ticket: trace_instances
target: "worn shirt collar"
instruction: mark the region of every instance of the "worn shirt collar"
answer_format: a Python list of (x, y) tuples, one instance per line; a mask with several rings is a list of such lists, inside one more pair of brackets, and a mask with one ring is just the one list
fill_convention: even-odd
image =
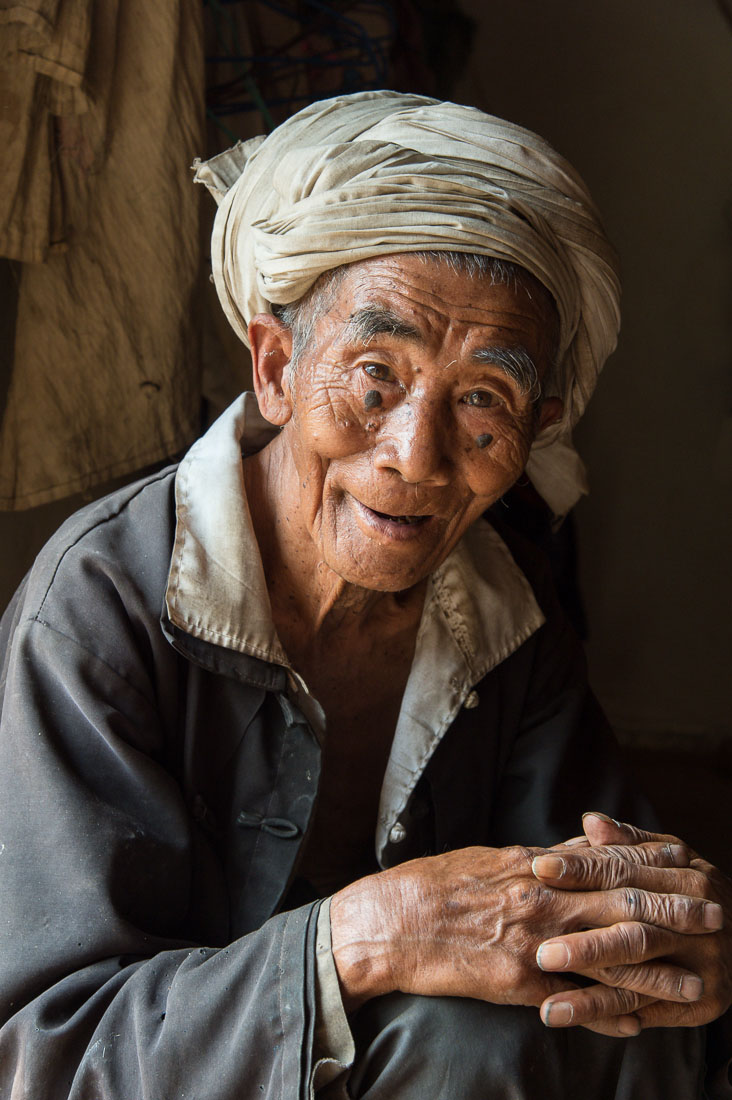
[[(324, 721), (321, 710), (291, 666), (274, 627), (266, 583), (245, 492), (242, 457), (260, 450), (278, 431), (261, 417), (254, 394), (246, 393), (236, 400), (182, 459), (176, 479), (177, 526), (166, 595), (169, 622), (188, 635), (287, 669), (293, 695), (316, 727)], [(542, 625), (544, 618), (528, 582), (498, 534), (486, 520), (478, 520), (430, 578), (412, 666), (404, 697), (382, 790), (377, 832), (377, 851), (381, 853), (429, 758), (462, 705), (471, 705), (473, 687)]]
[(176, 531), (166, 596), (169, 622), (194, 637), (288, 668), (288, 661), (274, 627), (263, 569), (246, 497), (242, 457), (260, 450), (278, 431), (261, 416), (254, 393), (246, 393), (236, 400), (195, 444), (181, 461), (176, 478)]

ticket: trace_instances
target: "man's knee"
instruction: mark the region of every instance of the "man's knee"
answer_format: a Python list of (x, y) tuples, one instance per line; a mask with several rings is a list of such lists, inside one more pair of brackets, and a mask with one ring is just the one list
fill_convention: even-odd
[[(497, 1005), (461, 998), (411, 996), (397, 993), (367, 1003), (352, 1020), (357, 1056), (351, 1080), (351, 1092), (354, 1097), (411, 1096), (470, 1098), (515, 1098), (534, 1095), (548, 1096), (553, 1094), (538, 1089), (546, 1077), (546, 1066), (558, 1041), (541, 1023), (536, 1009)], [(506, 1092), (499, 1092), (497, 1082), (507, 1083)]]
[(467, 999), (419, 997), (396, 993), (367, 1003), (352, 1019), (357, 1055), (349, 1086), (352, 1097), (367, 1100), (409, 1100), (427, 1097), (442, 1100), (568, 1100), (590, 1097), (601, 1100), (691, 1100), (700, 1094), (704, 1049), (703, 1032), (693, 1028), (645, 1032), (630, 1040), (605, 1038), (583, 1029), (547, 1029), (540, 1021), (537, 1008), (495, 1005)]

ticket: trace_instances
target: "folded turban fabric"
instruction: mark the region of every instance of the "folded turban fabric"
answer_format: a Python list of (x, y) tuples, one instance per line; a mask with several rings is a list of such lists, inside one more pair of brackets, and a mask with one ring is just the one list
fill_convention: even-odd
[(526, 472), (556, 515), (565, 515), (586, 488), (585, 470), (571, 443), (571, 429), (584, 411), (604, 362), (615, 347), (619, 325), (619, 284), (616, 255), (606, 238), (591, 196), (573, 168), (536, 134), (471, 107), (388, 91), (369, 91), (316, 102), (288, 119), (268, 136), (250, 139), (205, 163), (196, 162), (196, 181), (204, 183), (219, 203), (212, 239), (212, 272), (221, 303), (235, 331), (246, 344), (248, 320), (257, 313), (299, 299), (325, 270), (378, 255), (421, 250), (449, 250), (482, 254), (514, 262), (531, 272), (552, 294), (560, 317), (560, 347), (553, 391), (565, 401), (563, 419), (536, 437)]

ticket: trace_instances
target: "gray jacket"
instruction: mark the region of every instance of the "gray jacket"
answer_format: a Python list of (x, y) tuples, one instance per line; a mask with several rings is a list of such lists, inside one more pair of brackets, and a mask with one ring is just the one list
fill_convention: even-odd
[[(175, 1096), (225, 1100), (307, 1097), (316, 1017), (314, 942), (319, 901), (282, 911), (317, 794), (321, 752), (317, 729), (287, 666), (207, 637), (198, 611), (181, 626), (185, 583), (170, 594), (187, 513), (179, 475), (176, 530), (175, 470), (167, 470), (107, 497), (72, 517), (47, 546), (1, 622), (0, 641), (4, 650), (0, 769), (0, 1098), (171, 1099)], [(525, 591), (542, 611), (533, 628), (507, 653), (441, 688), (456, 701), (411, 773), (400, 764), (386, 800), (377, 852), (382, 866), (467, 845), (549, 844), (577, 833), (580, 812), (592, 807), (637, 820), (640, 813), (627, 792), (607, 724), (588, 689), (581, 649), (560, 613), (543, 569), (528, 547), (511, 541), (511, 555), (531, 584)], [(480, 536), (496, 546), (496, 534), (483, 522)], [(431, 656), (439, 678), (440, 653)]]

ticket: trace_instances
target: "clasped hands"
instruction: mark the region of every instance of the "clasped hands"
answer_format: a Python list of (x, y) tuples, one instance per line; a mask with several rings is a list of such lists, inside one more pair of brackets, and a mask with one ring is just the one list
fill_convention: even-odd
[(347, 1011), (371, 997), (396, 990), (419, 994), (473, 997), (493, 1002), (539, 1006), (543, 1022), (553, 1027), (581, 1025), (606, 1035), (629, 1036), (651, 1026), (691, 1026), (707, 1023), (726, 1011), (732, 1002), (732, 883), (675, 837), (648, 833), (594, 813), (584, 816), (585, 835), (549, 849), (507, 848), (470, 848), (415, 860), (351, 884), (331, 899), (333, 953)]
[(694, 853), (676, 837), (649, 833), (593, 813), (584, 817), (585, 834), (533, 860), (533, 870), (539, 880), (558, 889), (585, 890), (597, 884), (595, 866), (606, 891), (622, 890), (633, 913), (628, 920), (554, 937), (538, 947), (537, 961), (543, 970), (553, 973), (574, 973), (592, 981), (590, 985), (551, 995), (541, 1005), (541, 1017), (550, 1026), (581, 1024), (602, 1033), (612, 1035), (634, 1035), (644, 1026), (693, 1026), (708, 1023), (726, 1011), (732, 1002), (732, 884), (720, 871)]

